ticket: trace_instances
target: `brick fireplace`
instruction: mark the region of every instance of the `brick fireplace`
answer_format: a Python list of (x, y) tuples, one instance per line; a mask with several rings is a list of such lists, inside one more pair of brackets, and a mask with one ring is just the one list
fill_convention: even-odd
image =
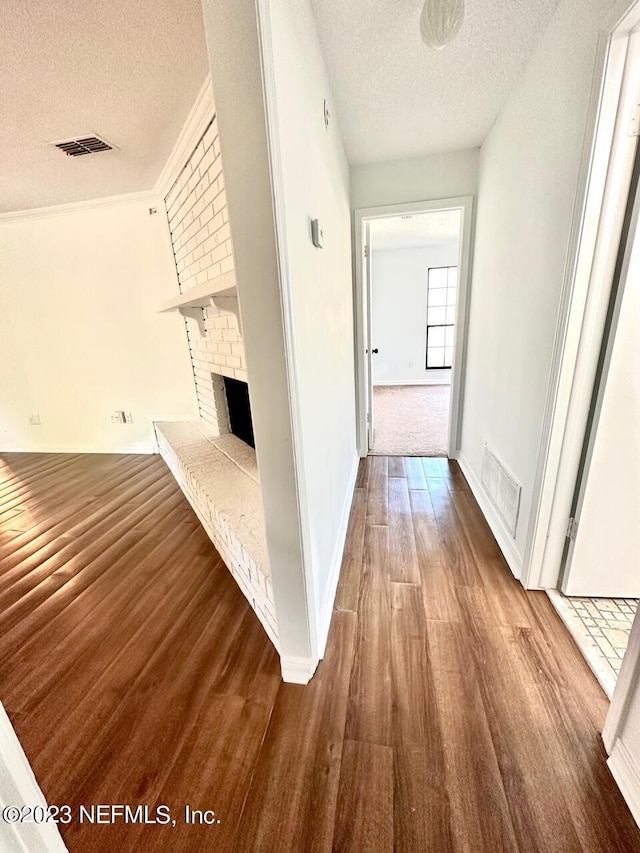
[[(165, 199), (181, 298), (170, 305), (184, 313), (200, 420), (180, 423), (155, 423), (159, 450), (246, 598), (251, 604), (277, 649), (278, 634), (264, 529), (262, 498), (250, 416), (249, 381), (235, 287), (234, 264), (216, 120), (213, 116)], [(223, 298), (213, 296), (219, 289)], [(189, 302), (192, 293), (198, 296)]]

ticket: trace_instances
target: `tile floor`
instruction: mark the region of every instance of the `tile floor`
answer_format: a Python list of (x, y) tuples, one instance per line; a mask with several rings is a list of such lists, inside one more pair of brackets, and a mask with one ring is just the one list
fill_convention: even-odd
[(639, 599), (619, 599), (567, 597), (556, 591), (551, 591), (550, 598), (575, 639), (607, 694), (611, 698), (629, 638), (631, 627), (639, 603)]

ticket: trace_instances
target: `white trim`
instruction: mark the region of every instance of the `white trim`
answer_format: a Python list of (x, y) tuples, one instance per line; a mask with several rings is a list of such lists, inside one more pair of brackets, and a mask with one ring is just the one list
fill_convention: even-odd
[[(278, 127), (277, 90), (273, 60), (273, 49), (270, 23), (269, 0), (257, 0), (256, 7), (265, 103), (265, 120), (274, 212), (274, 228), (276, 240), (276, 252), (280, 283), (283, 327), (283, 339), (289, 391), (292, 446), (298, 501), (298, 520), (301, 536), (303, 579), (307, 609), (306, 617), (310, 644), (310, 661), (315, 661), (309, 677), (314, 673), (319, 657), (319, 633), (315, 600), (315, 587), (313, 575), (312, 555), (313, 551), (309, 526), (309, 508), (305, 472), (302, 423), (294, 332), (295, 324), (287, 232), (284, 183)], [(284, 673), (285, 661), (303, 660), (284, 656), (282, 665)]]
[(459, 241), (459, 259), (458, 294), (455, 325), (456, 329), (453, 366), (451, 370), (451, 389), (448, 444), (448, 457), (455, 458), (459, 450), (462, 421), (462, 408), (466, 362), (469, 304), (471, 288), (471, 251), (474, 229), (474, 196), (463, 196), (356, 209), (354, 213), (354, 281), (356, 368), (357, 438), (358, 452), (362, 458), (368, 454), (367, 397), (365, 358), (365, 341), (364, 290), (366, 286), (363, 261), (364, 251), (363, 227), (368, 220), (405, 214), (457, 209), (461, 210), (461, 227)]
[(13, 212), (0, 213), (0, 223), (15, 222), (52, 216), (75, 213), (79, 211), (104, 207), (146, 202), (153, 206), (160, 204), (164, 210), (164, 200), (153, 191), (137, 192), (75, 202)]
[(331, 621), (336, 593), (340, 575), (347, 534), (359, 464), (359, 457), (355, 455), (345, 496), (340, 524), (331, 563), (329, 570), (329, 577), (318, 621), (318, 653), (320, 660), (324, 657)]
[(637, 611), (635, 616), (628, 642), (603, 730), (602, 735), (605, 747), (611, 754), (616, 739), (620, 736), (626, 717), (631, 699), (638, 687), (640, 674), (640, 618)]
[(318, 658), (309, 658), (281, 655), (280, 660), (282, 677), (284, 682), (305, 685), (310, 681), (314, 674), (319, 662)]
[(622, 93), (630, 31), (640, 19), (640, 3), (622, 0), (608, 18), (598, 42), (595, 72), (561, 295), (555, 339), (524, 559), (522, 583), (528, 588), (556, 587), (564, 546), (564, 533), (572, 502), (602, 336), (608, 296), (623, 215), (618, 199), (626, 194), (632, 165), (633, 145), (624, 132), (614, 134), (628, 119), (625, 112), (636, 99), (635, 89), (626, 79)]
[(640, 768), (623, 742), (619, 738), (615, 743), (613, 750), (607, 762), (609, 768), (636, 823), (640, 827)]
[(515, 541), (494, 508), (483, 485), (476, 477), (466, 459), (462, 454), (458, 454), (457, 459), (461, 469), (482, 512), (515, 578), (519, 579), (521, 577), (523, 561), (522, 555), (518, 549)]
[(208, 74), (198, 94), (191, 110), (181, 130), (177, 140), (154, 186), (154, 192), (164, 199), (188, 160), (192, 152), (215, 114), (215, 106), (211, 78)]
[(147, 444), (140, 446), (132, 445), (118, 446), (106, 448), (103, 446), (54, 446), (42, 448), (8, 447), (0, 448), (0, 453), (32, 453), (55, 454), (151, 454), (158, 453), (157, 445), (153, 444)]
[[(47, 803), (6, 712), (0, 704), (0, 806), (20, 806), (41, 807), (46, 811)], [(26, 853), (35, 853), (41, 851), (49, 853), (66, 853), (67, 849), (61, 837), (56, 823), (48, 821), (43, 823), (8, 823), (3, 820), (0, 824), (0, 847), (4, 850), (22, 850)]]

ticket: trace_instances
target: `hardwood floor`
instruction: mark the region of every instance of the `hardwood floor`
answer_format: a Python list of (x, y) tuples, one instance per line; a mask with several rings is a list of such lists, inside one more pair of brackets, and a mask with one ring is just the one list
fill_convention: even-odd
[[(283, 685), (276, 653), (159, 457), (7, 454), (0, 458), (0, 694), (50, 804), (91, 804), (169, 805), (177, 826), (73, 823), (61, 829), (71, 853), (162, 851), (409, 853), (640, 851), (640, 835), (607, 769), (600, 735), (608, 702), (543, 593), (525, 592), (510, 574), (459, 469), (445, 460), (369, 458), (360, 468), (327, 654), (309, 686)], [(218, 825), (187, 825), (182, 822), (184, 806), (215, 810)]]

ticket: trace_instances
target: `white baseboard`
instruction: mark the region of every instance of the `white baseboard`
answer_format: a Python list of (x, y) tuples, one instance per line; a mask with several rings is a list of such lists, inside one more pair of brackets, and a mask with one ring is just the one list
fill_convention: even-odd
[(318, 621), (318, 655), (321, 660), (324, 656), (327, 642), (343, 557), (349, 520), (360, 458), (356, 455), (354, 458), (343, 505), (342, 514), (329, 573), (329, 578), (324, 599), (320, 611), (320, 617)]
[(154, 454), (158, 453), (158, 447), (155, 444), (139, 446), (133, 445), (118, 446), (107, 448), (102, 446), (98, 447), (73, 446), (51, 447), (42, 448), (8, 447), (0, 448), (0, 453), (32, 453), (55, 454), (125, 454), (129, 455), (134, 454)]
[(3, 820), (0, 829), (0, 846), (2, 850), (45, 851), (49, 853), (66, 853), (67, 849), (61, 837), (56, 823), (48, 821), (34, 823), (33, 810), (39, 808), (47, 815), (47, 803), (6, 712), (0, 704), (0, 802), (5, 806), (29, 807), (31, 811), (29, 815), (31, 822), (17, 821), (13, 824)]
[(640, 826), (640, 768), (622, 740), (618, 738), (615, 742), (613, 750), (607, 762), (609, 768), (636, 823)]
[(285, 682), (299, 684), (307, 684), (311, 679), (320, 661), (303, 657), (285, 656), (281, 655), (280, 660), (282, 677)]
[(522, 574), (523, 558), (510, 534), (505, 527), (494, 508), (484, 487), (475, 475), (469, 463), (462, 454), (458, 454), (457, 459), (461, 469), (482, 512), (515, 578), (520, 579)]

